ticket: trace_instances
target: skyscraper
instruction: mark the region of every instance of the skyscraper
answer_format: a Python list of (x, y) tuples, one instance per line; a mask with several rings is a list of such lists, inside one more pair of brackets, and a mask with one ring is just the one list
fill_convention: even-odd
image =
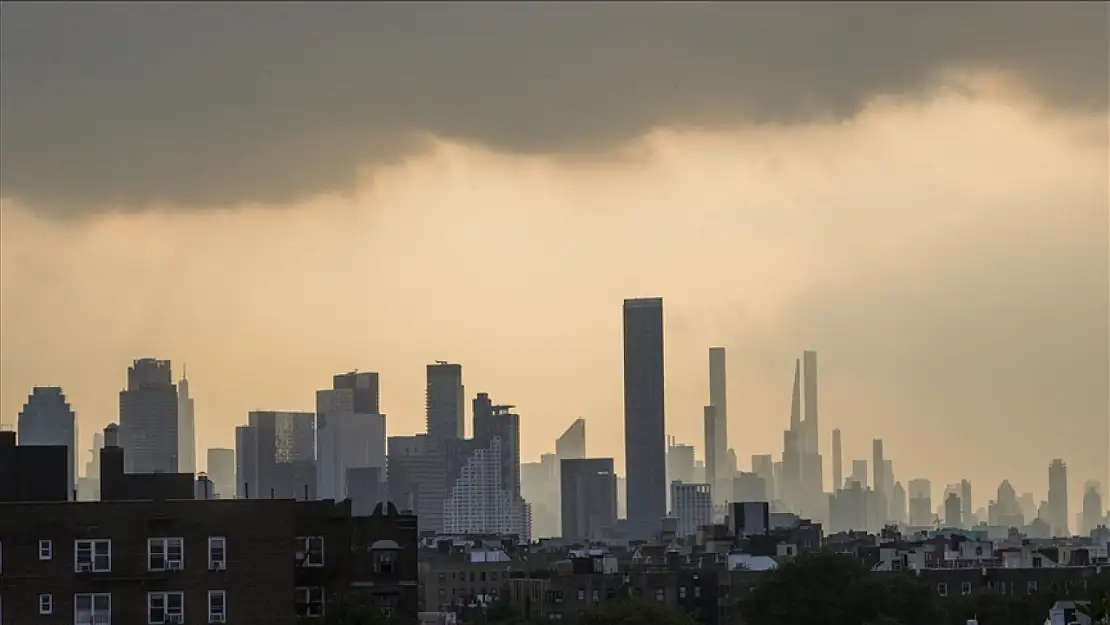
[(668, 478), (669, 482), (677, 481), (688, 483), (695, 481), (694, 477), (695, 455), (693, 446), (677, 443), (672, 436), (668, 447), (667, 456)]
[(604, 538), (607, 532), (615, 526), (617, 518), (617, 485), (612, 458), (590, 458), (586, 459), (565, 459), (560, 462), (561, 535), (563, 539), (580, 541)]
[[(801, 378), (801, 361), (796, 359), (791, 398), (790, 425), (790, 430), (800, 433), (802, 428)], [(799, 454), (802, 450), (799, 447)]]
[[(727, 501), (731, 486), (731, 481), (736, 468), (734, 463), (730, 466), (728, 459), (728, 431), (726, 350), (722, 347), (710, 347), (709, 352), (709, 403), (713, 408), (713, 427), (707, 434), (706, 456), (707, 460), (707, 473), (716, 505), (722, 505)], [(712, 457), (713, 465), (708, 461)]]
[(832, 432), (832, 456), (833, 466), (832, 470), (833, 476), (833, 492), (840, 489), (844, 488), (844, 484), (842, 474), (842, 460), (841, 431), (835, 428)]
[(698, 528), (712, 522), (713, 513), (711, 485), (705, 484), (684, 484), (675, 482), (671, 484), (672, 516), (678, 520), (677, 529), (679, 537), (686, 537), (695, 534)]
[(1066, 537), (1070, 536), (1068, 512), (1067, 467), (1063, 459), (1054, 459), (1049, 465), (1048, 507), (1050, 516), (1049, 524), (1054, 536), (1061, 537)]
[(800, 432), (795, 430), (785, 430), (784, 437), (782, 460), (781, 490), (782, 500), (789, 510), (796, 513), (800, 511), (803, 499), (801, 486), (802, 468), (802, 457), (799, 450), (800, 442)]
[(656, 535), (661, 527), (661, 520), (666, 514), (667, 497), (665, 423), (663, 302), (661, 298), (625, 299), (623, 307), (624, 391), (624, 410), (628, 531), (631, 538), (645, 539)]
[(435, 448), (427, 434), (418, 434), (411, 436), (392, 436), (387, 438), (387, 478), (389, 498), (400, 510), (412, 510), (417, 514), (419, 531), (443, 532), (444, 528), (444, 503), (447, 485), (445, 459), (445, 454)]
[[(379, 476), (383, 474), (386, 466), (386, 416), (379, 413), (379, 375), (373, 372), (352, 372), (333, 376), (333, 388), (316, 392), (316, 430), (317, 494), (320, 498), (341, 500), (349, 496), (347, 478), (350, 469), (374, 467), (380, 469)], [(373, 473), (357, 473), (364, 476)]]
[(885, 460), (882, 439), (873, 439), (873, 448), (872, 469), (873, 475), (872, 480), (874, 490), (885, 494), (886, 490), (885, 479)]
[(68, 497), (74, 500), (77, 475), (77, 433), (76, 416), (60, 387), (34, 387), (18, 416), (18, 444), (22, 446), (67, 446), (67, 487)]
[[(315, 414), (310, 412), (255, 411), (248, 414), (248, 427), (241, 429), (237, 427), (237, 455), (244, 454), (243, 470), (239, 472), (239, 482), (248, 482), (250, 498), (283, 498), (314, 499), (317, 486), (315, 454)], [(251, 467), (249, 461), (252, 457), (255, 461)]]
[(190, 396), (188, 379), (185, 370), (177, 386), (178, 398), (178, 433), (179, 443), (178, 447), (179, 461), (178, 471), (184, 473), (196, 473), (195, 424), (195, 410), (194, 399)]
[(803, 352), (804, 409), (806, 433), (804, 447), (804, 454), (820, 454), (819, 439), (818, 388), (817, 355), (815, 351), (808, 350)]
[(1087, 535), (1103, 521), (1104, 508), (1101, 493), (1101, 485), (1098, 481), (1092, 480), (1088, 480), (1084, 486), (1084, 492), (1082, 502), (1081, 521), (1080, 534)]
[(906, 491), (900, 482), (895, 482), (891, 490), (890, 520), (900, 525), (905, 525), (907, 521), (907, 512), (908, 508), (907, 495)]
[(232, 499), (236, 497), (236, 458), (234, 449), (218, 448), (209, 448), (206, 453), (206, 472), (216, 489), (221, 499)]
[(465, 404), (461, 365), (439, 361), (434, 364), (427, 365), (426, 378), (426, 427), (430, 442), (436, 445), (448, 440), (459, 440), (465, 438)]
[(961, 514), (965, 524), (970, 524), (973, 510), (972, 495), (972, 486), (969, 480), (963, 479), (960, 484)]
[(717, 408), (712, 405), (705, 405), (703, 409), (703, 439), (705, 474), (705, 483), (716, 485), (719, 476), (723, 476), (723, 461), (718, 455), (718, 446), (716, 433), (718, 425)]
[(751, 460), (752, 471), (765, 482), (766, 494), (769, 502), (774, 500), (777, 487), (775, 483), (775, 464), (773, 456), (769, 455), (752, 455)]
[(248, 425), (235, 427), (235, 497), (240, 499), (257, 498), (263, 496), (259, 486), (258, 471), (258, 450), (257, 429)]
[(849, 482), (858, 482), (864, 490), (869, 487), (868, 464), (868, 460), (852, 460), (852, 472), (848, 479)]
[(500, 481), (503, 488), (513, 500), (520, 500), (520, 416), (513, 411), (514, 405), (495, 405), (487, 393), (479, 393), (472, 402), (473, 410), (473, 438), (478, 445), (487, 447), (496, 439), (500, 439), (501, 459), (501, 474)]
[(955, 489), (947, 489), (944, 504), (944, 516), (945, 525), (949, 528), (961, 528), (963, 524), (961, 516), (962, 514), (961, 500)]
[(875, 499), (875, 505), (878, 512), (880, 525), (885, 523), (888, 519), (889, 501), (886, 494), (888, 490), (886, 483), (885, 472), (886, 467), (883, 448), (883, 440), (874, 438), (873, 443), (872, 471), (873, 473), (873, 495)]
[(909, 525), (916, 527), (925, 527), (933, 524), (934, 514), (931, 501), (931, 485), (928, 479), (915, 479), (908, 482)]
[(128, 369), (128, 388), (120, 392), (119, 427), (120, 445), (124, 451), (125, 471), (129, 473), (176, 473), (179, 468), (179, 430), (177, 389), (173, 382), (170, 361), (145, 358), (134, 361)]
[[(478, 445), (475, 440), (470, 454), (463, 456), (448, 453), (447, 475), (456, 476), (448, 491), (443, 506), (444, 531), (449, 534), (515, 534), (523, 541), (531, 541), (531, 507), (519, 496), (514, 497), (504, 469), (504, 460), (511, 453), (503, 447), (502, 436), (494, 436), (487, 445)], [(468, 440), (459, 442), (473, 443)]]
[(561, 460), (570, 459), (580, 459), (586, 457), (586, 423), (585, 419), (579, 418), (573, 422), (555, 442), (555, 452), (557, 459)]

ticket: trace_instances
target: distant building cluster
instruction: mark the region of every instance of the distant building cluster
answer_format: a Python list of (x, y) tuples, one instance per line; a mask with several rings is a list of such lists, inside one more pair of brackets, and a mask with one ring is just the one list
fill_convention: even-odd
[[(126, 613), (138, 599), (127, 590), (112, 600), (85, 579), (116, 553), (139, 553), (128, 543), (148, 533), (149, 552), (167, 562), (187, 552), (202, 560), (207, 540), (209, 568), (197, 571), (196, 588), (226, 577), (230, 581), (205, 599), (189, 585), (151, 598), (167, 615), (196, 610), (231, 614), (235, 605), (259, 601), (230, 578), (256, 567), (285, 571), (265, 559), (293, 554), (247, 556), (251, 522), (259, 523), (256, 540), (297, 541), (296, 558), (367, 542), (366, 532), (376, 532), (368, 564), (339, 554), (339, 580), (402, 578), (385, 597), (367, 598), (377, 608), (415, 613), (415, 583), (400, 551), (387, 567), (374, 544), (392, 553), (422, 544), (423, 607), (432, 614), (453, 614), (506, 592), (543, 618), (560, 618), (570, 603), (586, 605), (610, 598), (621, 575), (647, 596), (693, 610), (710, 611), (730, 582), (822, 545), (850, 550), (880, 569), (940, 570), (974, 544), (974, 562), (1001, 569), (1022, 568), (1034, 560), (1056, 568), (1105, 565), (1108, 515), (1098, 482), (1085, 483), (1081, 511), (1069, 516), (1067, 465), (1057, 458), (1048, 466), (1048, 495), (1042, 502), (1002, 481), (993, 500), (975, 508), (969, 480), (946, 486), (937, 502), (929, 479), (898, 480), (882, 439), (872, 440), (872, 458), (844, 461), (840, 429), (831, 430), (831, 480), (821, 450), (817, 353), (807, 350), (795, 361), (789, 419), (779, 454), (755, 454), (744, 471), (729, 443), (726, 350), (716, 346), (708, 349), (709, 398), (702, 408), (703, 453), (666, 435), (663, 302), (661, 298), (626, 299), (623, 308), (625, 475), (618, 475), (615, 459), (587, 453), (587, 420), (577, 417), (537, 462), (521, 462), (521, 414), (482, 391), (467, 400), (461, 364), (438, 361), (426, 367), (426, 428), (412, 435), (387, 436), (377, 372), (353, 371), (334, 375), (331, 388), (316, 391), (314, 411), (252, 410), (234, 431), (234, 448), (207, 448), (204, 473), (197, 472), (196, 407), (186, 375), (174, 383), (170, 361), (146, 358), (133, 361), (119, 396), (119, 421), (92, 435), (92, 458), (79, 467), (77, 417), (60, 387), (34, 387), (18, 417), (18, 433), (0, 430), (0, 513), (0, 541), (51, 544), (66, 561), (88, 562), (95, 570), (75, 569), (50, 600), (51, 609), (83, 614)], [(292, 566), (281, 580), (303, 614), (333, 590)], [(54, 567), (17, 550), (4, 550), (3, 570), (44, 570)], [(34, 599), (28, 587), (21, 596), (1, 595), (3, 614), (31, 614)], [(315, 540), (328, 530), (311, 525), (330, 515), (375, 521), (344, 521), (342, 533)], [(945, 587), (1018, 582), (985, 574), (983, 579), (945, 578)], [(68, 520), (48, 532), (25, 524), (32, 514)], [(91, 522), (96, 529), (70, 546), (70, 536)], [(548, 562), (546, 578), (530, 577), (540, 561)], [(165, 568), (134, 573), (164, 579)], [(473, 436), (464, 437), (468, 402)], [(138, 565), (115, 558), (124, 571)]]

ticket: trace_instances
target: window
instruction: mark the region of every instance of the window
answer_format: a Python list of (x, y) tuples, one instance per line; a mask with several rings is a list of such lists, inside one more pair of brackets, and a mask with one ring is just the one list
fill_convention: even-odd
[(324, 612), (324, 597), (323, 588), (319, 587), (299, 587), (295, 589), (296, 595), (296, 608), (297, 616), (314, 618), (323, 616)]
[(324, 567), (324, 541), (323, 537), (317, 536), (310, 536), (308, 537), (297, 537), (296, 540), (297, 549), (296, 556), (298, 564), (304, 567)]
[(111, 595), (107, 593), (93, 593), (89, 594), (74, 594), (74, 625), (109, 625), (111, 621)]
[(179, 570), (183, 568), (183, 538), (149, 538), (148, 543), (148, 571)]
[(577, 600), (580, 601), (585, 601), (586, 593), (585, 589), (578, 589), (577, 592)]
[(52, 540), (38, 540), (39, 560), (44, 561), (52, 560)]
[(947, 584), (942, 582), (937, 584), (937, 593), (939, 596), (946, 597), (948, 594)]
[(700, 598), (701, 596), (701, 586), (694, 586), (694, 597), (696, 598)]
[(663, 588), (658, 587), (654, 589), (654, 597), (656, 601), (663, 602), (665, 599), (665, 592)]
[(961, 582), (961, 595), (966, 596), (972, 594), (972, 586), (970, 582)]
[(226, 538), (221, 536), (208, 537), (208, 567), (210, 571), (222, 570), (226, 570)]
[(678, 589), (678, 598), (681, 599), (685, 599), (687, 596), (687, 587), (685, 586), (680, 586)]
[(179, 591), (173, 592), (148, 592), (148, 624), (167, 624), (184, 623), (184, 593)]
[[(390, 551), (378, 551), (373, 554), (374, 567), (375, 573), (390, 575), (394, 573), (394, 553)], [(481, 572), (481, 581), (486, 581), (486, 572)]]
[(1038, 590), (1038, 586), (1036, 581), (1027, 581), (1027, 594), (1036, 594)]
[(208, 624), (226, 623), (226, 593), (222, 590), (210, 590), (208, 593)]
[(95, 539), (93, 540), (76, 540), (74, 555), (75, 564), (74, 571), (79, 572), (111, 572), (111, 541), (107, 539)]
[(40, 615), (51, 615), (53, 612), (53, 599), (51, 594), (40, 594), (38, 597), (38, 609)]
[(597, 603), (600, 601), (600, 595), (599, 590), (595, 588), (596, 589), (592, 589), (591, 594), (591, 598), (592, 602)]

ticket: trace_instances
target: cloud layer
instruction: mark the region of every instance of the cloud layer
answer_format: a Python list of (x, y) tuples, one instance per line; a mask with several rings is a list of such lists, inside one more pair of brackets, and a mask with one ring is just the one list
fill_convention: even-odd
[(169, 4), (4, 3), (0, 33), (0, 162), (4, 163), (0, 194), (60, 217), (157, 206), (220, 207), (249, 203), (286, 204), (328, 192), (353, 192), (361, 166), (388, 163), (427, 147), (428, 135), (524, 154), (603, 153), (654, 128), (716, 128), (749, 123), (847, 119), (878, 94), (930, 97), (947, 72), (990, 69), (1016, 76), (1058, 110), (1091, 112), (1107, 110), (1108, 9), (1104, 3), (925, 3), (519, 4)]
[(410, 433), (423, 427), (423, 364), (440, 358), (463, 362), (468, 393), (487, 391), (497, 400), (518, 405), (524, 422), (523, 456), (534, 459), (578, 415), (589, 420), (590, 453), (622, 461), (620, 300), (633, 295), (661, 295), (666, 299), (668, 431), (688, 443), (701, 440), (699, 410), (706, 400), (707, 345), (729, 348), (731, 433), (741, 456), (779, 451), (788, 411), (792, 357), (807, 347), (820, 353), (823, 437), (834, 426), (844, 431), (845, 458), (867, 458), (871, 438), (883, 437), (900, 478), (928, 476), (937, 488), (966, 476), (984, 496), (1004, 477), (1043, 496), (1049, 459), (1067, 458), (1076, 506), (1087, 476), (1109, 483), (1110, 359), (1106, 118), (1058, 113), (1021, 98), (1001, 97), (995, 79), (988, 77), (916, 102), (895, 97), (874, 99), (850, 121), (748, 126), (729, 131), (657, 130), (628, 147), (634, 158), (587, 162), (486, 150), (456, 142), (434, 142), (422, 154), (379, 170), (347, 196), (323, 196), (279, 210), (261, 206), (232, 211), (148, 212), (60, 222), (7, 202), (0, 210), (0, 414), (10, 420), (33, 384), (62, 384), (81, 417), (82, 439), (117, 416), (117, 392), (130, 359), (150, 355), (187, 363), (198, 408), (199, 447), (231, 444), (232, 429), (252, 409), (311, 409), (313, 390), (329, 383), (331, 373), (355, 367), (381, 371), (390, 433)]

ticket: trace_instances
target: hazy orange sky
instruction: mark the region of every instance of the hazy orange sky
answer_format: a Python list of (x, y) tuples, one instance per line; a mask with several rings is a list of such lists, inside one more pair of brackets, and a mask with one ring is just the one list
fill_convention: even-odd
[[(1088, 477), (1110, 483), (1110, 169), (1106, 96), (1106, 34), (1085, 25), (1106, 15), (1106, 5), (914, 5), (922, 35), (884, 5), (865, 19), (846, 4), (838, 9), (844, 32), (820, 29), (829, 11), (761, 5), (612, 5), (422, 8), (418, 5), (316, 5), (305, 27), (306, 5), (209, 6), (3, 5), (0, 225), (0, 419), (12, 424), (33, 385), (61, 385), (78, 414), (82, 444), (118, 415), (118, 394), (131, 359), (152, 356), (187, 365), (197, 405), (198, 449), (233, 445), (233, 431), (251, 409), (308, 410), (332, 374), (355, 368), (380, 372), (390, 435), (423, 429), (423, 366), (437, 359), (462, 363), (468, 396), (483, 390), (521, 413), (523, 458), (536, 459), (577, 416), (586, 417), (590, 453), (623, 459), (620, 308), (625, 297), (662, 296), (666, 304), (667, 431), (701, 451), (701, 408), (708, 399), (707, 347), (728, 347), (730, 440), (746, 469), (751, 453), (781, 453), (794, 360), (804, 348), (820, 353), (822, 449), (829, 467), (831, 428), (843, 430), (845, 460), (870, 457), (870, 440), (882, 437), (899, 481), (928, 476), (938, 497), (944, 484), (968, 477), (982, 506), (1004, 478), (1044, 499), (1050, 459), (1068, 461), (1073, 513)], [(366, 43), (349, 22), (375, 17), (411, 27), (411, 39)], [(815, 31), (827, 47), (791, 40), (770, 51), (773, 34)], [(734, 50), (733, 36), (759, 25), (773, 33)], [(962, 39), (945, 26), (976, 19), (984, 26)], [(219, 23), (205, 47), (186, 36)], [(367, 58), (365, 74), (357, 74), (348, 57)], [(1027, 37), (1017, 43), (1007, 34), (1023, 23)], [(1031, 59), (1060, 61), (1051, 73)], [(535, 84), (527, 68), (549, 77)]]

